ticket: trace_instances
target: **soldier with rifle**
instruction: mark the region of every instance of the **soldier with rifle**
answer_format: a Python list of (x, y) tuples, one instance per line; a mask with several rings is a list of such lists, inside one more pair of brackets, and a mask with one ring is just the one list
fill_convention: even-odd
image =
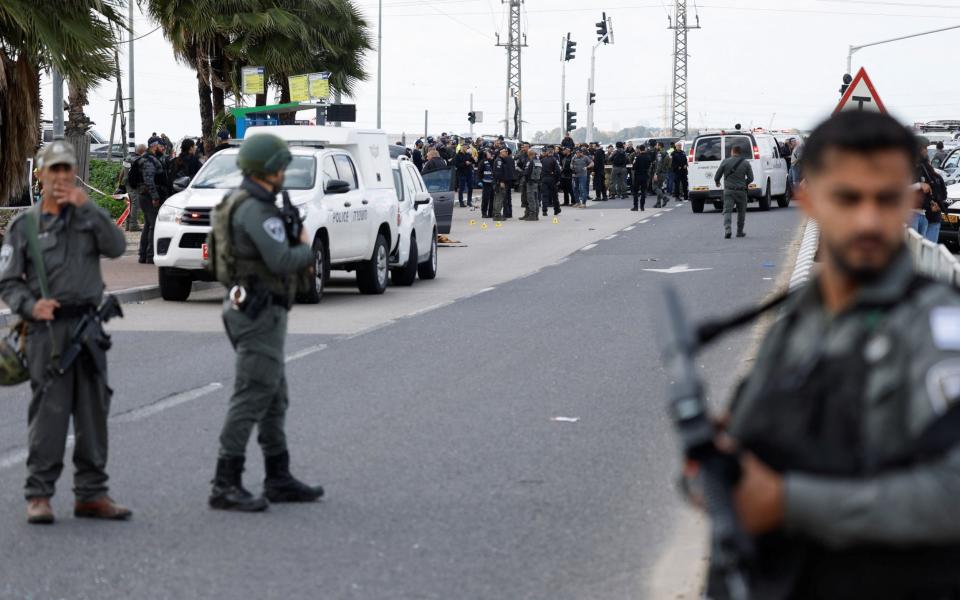
[(127, 249), (124, 235), (105, 211), (98, 207), (76, 183), (76, 158), (70, 144), (55, 140), (40, 151), (37, 162), (43, 187), (42, 201), (15, 219), (9, 226), (0, 254), (0, 298), (25, 322), (25, 352), (33, 394), (28, 413), (28, 475), (25, 488), (28, 523), (47, 524), (55, 522), (50, 500), (61, 472), (71, 417), (75, 434), (74, 462), (75, 517), (124, 520), (131, 516), (131, 511), (113, 501), (108, 494), (106, 466), (108, 442), (107, 422), (112, 392), (107, 384), (106, 352), (111, 342), (100, 325), (119, 312), (114, 298), (103, 299), (104, 284), (100, 266), (101, 257), (117, 258)]
[[(220, 447), (209, 505), (216, 509), (250, 512), (264, 511), (270, 502), (308, 502), (318, 500), (324, 493), (323, 487), (306, 485), (292, 476), (285, 432), (285, 421), (288, 399), (284, 368), (284, 348), (288, 314), (298, 290), (304, 285), (313, 285), (312, 276), (308, 277), (315, 257), (296, 210), (285, 196), (283, 211), (276, 206), (276, 195), (281, 192), (286, 169), (293, 159), (285, 141), (270, 133), (249, 137), (241, 147), (237, 162), (245, 177), (239, 188), (230, 192), (214, 211), (208, 245), (211, 271), (229, 291), (224, 303), (222, 316), (228, 337), (237, 354), (235, 386), (220, 437)], [(246, 448), (254, 425), (258, 428), (258, 441), (262, 449), (266, 474), (263, 497), (254, 497), (242, 484)]]
[[(671, 320), (679, 334), (671, 355), (675, 414), (688, 459), (687, 481), (713, 517), (714, 542), (707, 596), (720, 599), (942, 600), (960, 597), (960, 345), (960, 292), (918, 274), (904, 242), (904, 226), (918, 194), (912, 183), (918, 148), (912, 132), (888, 116), (869, 112), (843, 112), (822, 123), (811, 135), (805, 149), (805, 179), (795, 194), (803, 211), (820, 225), (822, 267), (811, 282), (756, 309), (700, 328), (686, 337), (675, 309)], [(761, 358), (738, 389), (721, 434), (705, 416), (703, 395), (687, 352), (735, 326), (743, 325), (776, 306), (783, 306), (757, 354)]]

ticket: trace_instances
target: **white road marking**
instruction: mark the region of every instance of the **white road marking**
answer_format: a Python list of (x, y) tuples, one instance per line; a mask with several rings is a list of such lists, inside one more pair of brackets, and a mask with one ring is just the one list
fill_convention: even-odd
[(574, 417), (556, 416), (549, 419), (554, 422), (558, 422), (577, 423), (580, 419), (580, 417)]
[(623, 231), (631, 231), (635, 229), (635, 226), (631, 226), (624, 228)]
[(592, 243), (587, 245), (582, 248), (581, 247), (581, 251), (587, 251), (592, 249), (596, 247), (597, 245), (596, 243)]
[(428, 306), (413, 312), (406, 315), (405, 314), (405, 318), (409, 318), (414, 317), (433, 310), (452, 304), (452, 300), (448, 302), (443, 302)]
[[(493, 287), (488, 287), (483, 289), (482, 289), (477, 292), (473, 295), (477, 295), (491, 291), (497, 288)], [(564, 260), (566, 259), (561, 259)]]
[(606, 240), (611, 240), (617, 237), (617, 234), (613, 234), (602, 239)]
[(673, 274), (693, 272), (699, 271), (712, 270), (712, 268), (692, 268), (685, 264), (677, 265), (664, 269), (642, 269), (645, 271), (668, 274)]
[(640, 224), (646, 224), (650, 222), (650, 219), (645, 219), (647, 220), (640, 221)]
[(118, 415), (110, 421), (121, 423), (127, 423), (136, 422), (157, 414), (166, 410), (197, 399), (201, 397), (214, 392), (224, 387), (222, 383), (214, 382), (209, 384), (167, 397), (153, 403)]
[[(28, 450), (25, 448), (19, 448), (8, 453), (0, 457), (0, 471), (16, 466), (24, 465), (28, 455)], [(65, 453), (70, 451), (73, 446), (76, 438), (72, 434), (67, 436)]]
[(289, 363), (296, 360), (300, 359), (323, 350), (328, 346), (325, 344), (318, 344), (298, 351), (286, 356), (285, 363)]
[(663, 213), (657, 213), (653, 215), (653, 218), (655, 218), (663, 215), (661, 214)]

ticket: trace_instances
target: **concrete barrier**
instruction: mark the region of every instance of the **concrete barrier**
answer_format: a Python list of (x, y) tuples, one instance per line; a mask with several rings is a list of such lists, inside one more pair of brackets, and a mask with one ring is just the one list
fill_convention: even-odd
[(939, 281), (960, 287), (960, 260), (950, 252), (948, 248), (941, 244), (936, 244), (925, 239), (914, 229), (906, 228), (906, 235), (907, 245), (913, 257), (917, 271)]

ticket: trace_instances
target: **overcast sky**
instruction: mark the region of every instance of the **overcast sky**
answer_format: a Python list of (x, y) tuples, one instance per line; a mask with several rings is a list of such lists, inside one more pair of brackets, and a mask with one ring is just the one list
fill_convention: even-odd
[[(810, 128), (836, 105), (848, 47), (960, 23), (960, 0), (688, 0), (691, 25), (699, 14), (701, 29), (689, 32), (689, 111), (691, 127), (743, 125)], [(522, 14), (528, 46), (522, 51), (525, 136), (560, 126), (561, 38), (569, 31), (579, 44), (576, 59), (567, 65), (567, 97), (582, 127), (586, 125), (586, 99), (591, 47), (596, 42), (595, 25), (604, 10), (613, 18), (615, 44), (598, 48), (596, 124), (599, 129), (662, 124), (672, 81), (673, 32), (667, 29), (667, 14), (673, 14), (672, 0), (526, 0)], [(506, 51), (495, 46), (497, 31), (506, 41), (507, 7), (498, 0), (383, 0), (383, 127), (392, 134), (422, 135), (425, 109), (430, 110), (430, 132), (468, 132), (469, 95), (474, 94), (474, 108), (486, 114), (476, 133), (502, 133), (505, 103)], [(866, 67), (888, 109), (906, 122), (945, 118), (960, 119), (960, 105), (952, 51), (960, 40), (960, 29), (862, 50), (854, 58), (854, 69)], [(200, 132), (195, 73), (175, 61), (169, 44), (159, 30), (136, 42), (136, 117), (138, 142), (154, 131), (165, 132), (173, 139)], [(358, 126), (371, 127), (376, 125), (376, 52), (366, 57), (370, 79), (357, 88)], [(109, 135), (115, 81), (91, 92), (89, 113), (101, 133)], [(355, 1), (368, 17), (372, 35), (376, 38), (377, 0)], [(156, 27), (148, 18), (140, 14), (134, 23), (139, 37)], [(44, 106), (49, 106), (52, 85), (43, 81)], [(121, 54), (126, 94), (126, 44)]]

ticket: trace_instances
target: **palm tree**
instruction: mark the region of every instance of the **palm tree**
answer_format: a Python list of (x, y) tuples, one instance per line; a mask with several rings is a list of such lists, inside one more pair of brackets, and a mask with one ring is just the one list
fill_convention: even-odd
[[(271, 82), (280, 87), (282, 97), (289, 98), (288, 75), (327, 70), (332, 71), (331, 88), (348, 93), (365, 77), (362, 66), (362, 53), (371, 47), (367, 26), (350, 0), (139, 0), (153, 19), (161, 25), (179, 60), (197, 72), (201, 127), (204, 138), (212, 140), (214, 122), (223, 120), (226, 93), (240, 96), (240, 70), (243, 65), (265, 66)], [(266, 94), (257, 98), (257, 104), (265, 104)]]
[(115, 28), (124, 26), (119, 10), (124, 0), (4, 0), (0, 5), (0, 156), (0, 204), (7, 205), (14, 195), (20, 195), (28, 184), (27, 160), (32, 157), (40, 141), (40, 113), (39, 74), (42, 69), (55, 67), (75, 85), (87, 85), (108, 78), (113, 71), (113, 46), (116, 42)]

